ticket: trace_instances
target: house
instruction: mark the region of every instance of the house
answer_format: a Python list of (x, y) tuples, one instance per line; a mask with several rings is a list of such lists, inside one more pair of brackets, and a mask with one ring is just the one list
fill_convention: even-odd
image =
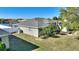
[(4, 19), (3, 22), (5, 24), (11, 24), (9, 25), (17, 23), (16, 19)]
[(18, 25), (20, 29), (23, 33), (37, 37), (39, 37), (39, 28), (47, 27), (49, 24), (49, 23), (48, 19), (42, 18), (34, 18), (31, 20), (23, 21), (18, 24)]
[(11, 35), (9, 33), (1, 29), (0, 30), (0, 42), (1, 40), (3, 44), (5, 44), (7, 50), (9, 47), (9, 40), (8, 36)]

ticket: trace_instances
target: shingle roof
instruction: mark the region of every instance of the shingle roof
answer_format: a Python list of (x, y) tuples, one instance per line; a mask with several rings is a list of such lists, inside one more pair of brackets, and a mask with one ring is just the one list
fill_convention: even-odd
[(33, 19), (31, 20), (23, 21), (19, 23), (19, 26), (27, 27), (31, 27), (36, 28), (45, 27), (49, 25), (49, 21), (46, 19)]

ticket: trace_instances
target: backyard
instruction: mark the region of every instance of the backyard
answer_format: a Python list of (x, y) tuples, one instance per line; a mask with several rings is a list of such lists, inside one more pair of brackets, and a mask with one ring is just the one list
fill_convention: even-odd
[[(79, 8), (75, 7), (63, 7), (65, 8), (61, 8), (59, 11), (60, 13), (58, 17), (57, 16), (53, 16), (53, 17), (52, 19), (48, 19), (48, 22), (44, 21), (42, 21), (42, 24), (43, 22), (42, 26), (40, 21), (37, 22), (34, 20), (41, 20), (39, 19), (43, 20), (47, 20), (45, 19), (37, 18), (35, 19), (31, 19), (36, 22), (33, 23), (32, 24), (32, 20), (30, 24), (30, 22), (25, 22), (25, 21), (21, 24), (19, 24), (23, 26), (19, 26), (18, 25), (19, 29), (18, 33), (14, 32), (16, 33), (12, 32), (14, 33), (10, 36), (9, 35), (10, 43), (10, 50), (13, 51), (78, 51), (79, 49)], [(43, 27), (43, 25), (45, 25), (47, 24), (49, 25)], [(11, 22), (8, 23), (12, 24)], [(45, 22), (46, 22), (45, 24), (43, 23)], [(22, 31), (22, 32), (20, 31), (21, 29)], [(35, 38), (34, 36), (35, 34)], [(1, 23), (2, 25), (2, 22)], [(38, 25), (40, 26), (37, 26)], [(34, 28), (31, 28), (32, 27)]]
[[(26, 40), (24, 41), (29, 42), (37, 46), (40, 46), (38, 48), (34, 49), (31, 50), (36, 51), (76, 51), (74, 50), (78, 51), (79, 49), (79, 45), (78, 47), (79, 43), (79, 40), (78, 35), (59, 35), (59, 37), (55, 38), (57, 37), (51, 37), (44, 39), (38, 38), (31, 36), (21, 33), (22, 34), (14, 33), (13, 35), (21, 39), (22, 40)], [(23, 48), (25, 48), (29, 46), (31, 45), (29, 45), (25, 47)], [(32, 47), (33, 46), (31, 46), (31, 47)], [(18, 49), (19, 49), (19, 48), (18, 47)]]

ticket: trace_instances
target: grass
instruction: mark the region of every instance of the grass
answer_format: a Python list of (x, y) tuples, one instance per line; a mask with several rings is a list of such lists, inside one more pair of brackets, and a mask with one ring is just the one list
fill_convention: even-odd
[(45, 39), (38, 38), (31, 36), (21, 33), (22, 34), (14, 33), (13, 35), (22, 39), (29, 42), (34, 44), (40, 47), (34, 50), (35, 51), (78, 51), (79, 49), (79, 39), (77, 39), (78, 35), (74, 35), (70, 36), (66, 35), (63, 35), (57, 38), (50, 37)]

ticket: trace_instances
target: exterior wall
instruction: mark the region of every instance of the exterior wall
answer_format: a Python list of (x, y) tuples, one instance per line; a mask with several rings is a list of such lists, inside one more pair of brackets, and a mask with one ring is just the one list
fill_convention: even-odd
[(3, 43), (5, 44), (7, 49), (9, 48), (9, 40), (8, 36), (5, 36), (1, 37)]
[(21, 30), (23, 30), (23, 33), (30, 35), (37, 37), (38, 37), (38, 28), (30, 28), (24, 27), (20, 27)]

